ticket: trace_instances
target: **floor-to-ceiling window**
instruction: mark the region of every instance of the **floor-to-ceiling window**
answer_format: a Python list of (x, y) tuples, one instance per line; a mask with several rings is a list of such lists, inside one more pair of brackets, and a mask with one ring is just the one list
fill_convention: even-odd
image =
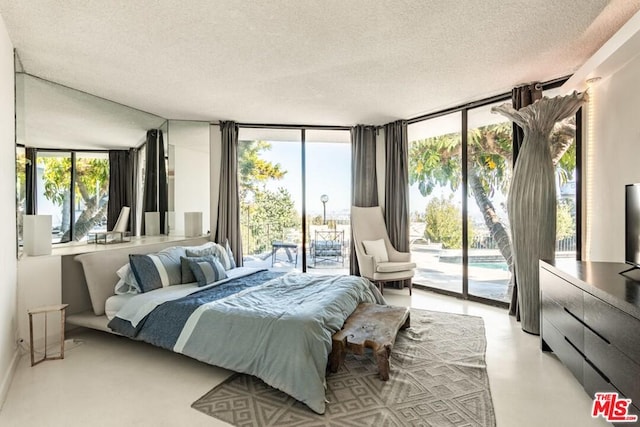
[[(552, 144), (552, 159), (556, 173), (557, 216), (556, 227), (556, 258), (571, 258), (575, 259), (579, 248), (578, 224), (580, 220), (579, 216), (578, 193), (578, 147), (576, 127), (576, 121), (580, 114), (575, 115), (556, 124), (551, 136)], [(555, 96), (560, 94), (559, 90), (553, 89), (545, 92), (545, 96)]]
[(305, 133), (305, 185), (307, 243), (305, 253), (307, 257), (307, 272), (323, 274), (330, 272), (348, 274), (349, 268), (350, 217), (351, 195), (351, 148), (349, 131), (308, 129)]
[(513, 159), (512, 138), (512, 122), (503, 116), (491, 112), (491, 108), (501, 102), (468, 110), (467, 133), (467, 144), (468, 220), (468, 293), (479, 297), (506, 302), (510, 301), (512, 291), (510, 270), (512, 262), (510, 234), (506, 205), (508, 191), (511, 180)]
[(238, 152), (242, 242), (247, 264), (283, 268), (294, 268), (316, 273), (348, 273), (348, 249), (350, 238), (350, 135), (348, 130), (308, 129), (287, 129), (240, 127)]
[[(411, 253), (417, 267), (414, 283), (424, 285), (437, 290), (459, 293), (463, 296), (506, 304), (512, 299), (512, 261), (510, 232), (506, 206), (506, 200), (513, 170), (512, 123), (500, 115), (491, 112), (492, 106), (511, 101), (509, 94), (461, 107), (448, 114), (435, 114), (427, 118), (409, 120), (410, 164)], [(556, 171), (557, 193), (557, 231), (556, 258), (577, 258), (579, 254), (579, 150), (576, 122), (579, 114), (557, 124), (552, 135), (552, 155)], [(558, 88), (544, 91), (545, 97), (560, 95)], [(464, 221), (466, 221), (466, 240), (462, 239)], [(466, 162), (466, 173), (462, 169), (462, 162)], [(464, 191), (467, 199), (461, 199)]]
[(238, 157), (240, 212), (240, 218), (243, 251), (248, 258), (248, 263), (257, 263), (270, 266), (302, 269), (302, 164), (300, 131), (289, 129), (249, 129), (241, 128), (239, 134)]
[(410, 211), (410, 248), (413, 260), (417, 265), (414, 282), (438, 289), (462, 294), (463, 271), (462, 266), (462, 155), (461, 112), (450, 114), (408, 125), (409, 153)]

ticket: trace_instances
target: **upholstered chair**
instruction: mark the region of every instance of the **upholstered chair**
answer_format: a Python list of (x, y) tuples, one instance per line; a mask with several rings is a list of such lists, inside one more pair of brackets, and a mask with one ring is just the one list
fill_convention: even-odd
[(383, 293), (384, 283), (390, 281), (409, 280), (409, 295), (412, 291), (411, 279), (414, 275), (415, 263), (411, 262), (411, 254), (407, 252), (398, 252), (390, 242), (385, 223), (380, 206), (370, 207), (361, 207), (351, 206), (351, 224), (356, 255), (361, 276), (373, 281)]

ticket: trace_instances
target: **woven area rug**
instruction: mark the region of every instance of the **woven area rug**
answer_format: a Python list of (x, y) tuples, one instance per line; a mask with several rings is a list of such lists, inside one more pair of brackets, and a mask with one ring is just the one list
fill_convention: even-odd
[(362, 356), (348, 355), (345, 363), (336, 374), (327, 374), (327, 408), (325, 415), (318, 415), (301, 403), (252, 376), (236, 374), (197, 400), (192, 407), (206, 414), (238, 427), (351, 426), (496, 426), (485, 362), (486, 339), (483, 320), (478, 317), (411, 309), (411, 328), (399, 332), (390, 359), (390, 379), (385, 383), (378, 378), (376, 363), (371, 353)]

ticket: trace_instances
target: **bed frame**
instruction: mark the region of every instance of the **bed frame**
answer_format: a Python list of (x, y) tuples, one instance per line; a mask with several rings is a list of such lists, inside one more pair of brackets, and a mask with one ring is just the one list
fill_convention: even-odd
[(157, 252), (165, 248), (173, 246), (198, 246), (210, 241), (209, 236), (194, 239), (176, 240), (144, 245), (130, 246), (74, 255), (64, 256), (62, 260), (62, 302), (69, 304), (66, 317), (67, 329), (80, 326), (115, 333), (107, 327), (109, 321), (105, 314), (105, 304), (107, 299), (114, 294), (114, 287), (118, 280), (116, 272), (119, 268), (129, 262), (129, 254), (140, 254)]

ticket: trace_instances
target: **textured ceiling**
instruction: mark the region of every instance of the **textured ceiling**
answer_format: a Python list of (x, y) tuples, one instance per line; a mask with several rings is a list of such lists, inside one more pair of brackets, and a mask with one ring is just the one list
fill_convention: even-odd
[(381, 124), (400, 118), (409, 118), (510, 90), (516, 84), (539, 80), (547, 80), (571, 74), (640, 8), (640, 0), (499, 0), (465, 1), (442, 0), (344, 1), (279, 0), (273, 1), (138, 0), (30, 1), (0, 0), (0, 10), (25, 72), (167, 118), (214, 121), (224, 119), (256, 123), (290, 123), (348, 125), (359, 123)]

